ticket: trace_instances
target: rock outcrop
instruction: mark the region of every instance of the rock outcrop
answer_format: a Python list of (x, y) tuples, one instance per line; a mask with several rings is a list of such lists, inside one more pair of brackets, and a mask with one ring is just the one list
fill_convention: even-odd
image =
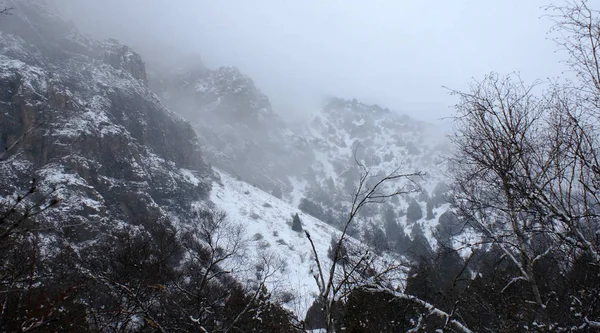
[(0, 19), (0, 155), (0, 196), (7, 196), (26, 190), (30, 179), (37, 178), (42, 194), (55, 190), (61, 202), (57, 208), (48, 211), (48, 221), (58, 224), (79, 224), (79, 232), (74, 232), (80, 240), (93, 238), (97, 233), (121, 223), (137, 223), (175, 216), (185, 219), (191, 215), (191, 205), (206, 200), (210, 187), (211, 168), (204, 161), (197, 138), (191, 126), (179, 116), (170, 112), (148, 88), (145, 67), (141, 57), (128, 47), (113, 40), (98, 42), (87, 38), (39, 3), (15, 1), (7, 4), (14, 7), (12, 15)]

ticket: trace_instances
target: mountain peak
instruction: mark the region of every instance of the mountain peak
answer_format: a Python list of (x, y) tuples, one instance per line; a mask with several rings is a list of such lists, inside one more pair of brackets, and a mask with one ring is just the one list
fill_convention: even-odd
[(148, 82), (145, 65), (140, 55), (127, 46), (114, 39), (108, 39), (102, 43), (103, 59), (114, 68), (118, 69), (122, 69), (131, 74), (136, 79), (140, 81), (146, 86)]

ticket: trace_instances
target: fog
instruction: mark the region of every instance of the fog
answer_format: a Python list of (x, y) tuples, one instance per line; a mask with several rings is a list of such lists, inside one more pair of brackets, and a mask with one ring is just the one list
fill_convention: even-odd
[(269, 96), (274, 107), (284, 118), (295, 119), (314, 112), (322, 98), (331, 95), (379, 104), (424, 120), (434, 121), (452, 114), (451, 106), (455, 101), (442, 86), (463, 90), (473, 77), (478, 78), (491, 71), (502, 73), (519, 72), (525, 80), (558, 76), (565, 69), (559, 60), (564, 57), (546, 34), (552, 24), (541, 7), (550, 4), (548, 0), (512, 0), (496, 1), (456, 0), (407, 1), (385, 0), (370, 1), (358, 0), (263, 0), (259, 1), (167, 0), (56, 0), (65, 15), (71, 19), (85, 32), (97, 37), (114, 37), (138, 49), (148, 59), (162, 57), (172, 59), (199, 53), (205, 65), (212, 68), (224, 65), (234, 65), (253, 78), (258, 87)]

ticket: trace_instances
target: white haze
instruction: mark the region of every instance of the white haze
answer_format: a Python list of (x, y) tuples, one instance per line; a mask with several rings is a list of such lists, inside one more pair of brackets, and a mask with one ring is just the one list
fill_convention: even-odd
[(501, 1), (461, 0), (400, 1), (396, 0), (264, 0), (260, 1), (232, 0), (54, 0), (66, 15), (84, 31), (98, 37), (114, 37), (141, 50), (146, 57), (157, 54), (174, 59), (183, 55), (200, 54), (204, 64), (212, 68), (224, 65), (234, 65), (253, 78), (258, 87), (269, 96), (275, 109), (289, 120), (313, 112), (323, 97), (333, 95), (382, 105), (424, 120), (434, 120), (451, 115), (451, 106), (455, 101), (442, 86), (464, 89), (473, 77), (478, 78), (491, 71), (502, 73), (519, 72), (525, 80), (559, 76), (564, 67), (559, 61), (564, 55), (555, 52), (558, 47), (546, 36), (551, 24), (541, 7), (549, 4), (549, 0), (505, 0)]

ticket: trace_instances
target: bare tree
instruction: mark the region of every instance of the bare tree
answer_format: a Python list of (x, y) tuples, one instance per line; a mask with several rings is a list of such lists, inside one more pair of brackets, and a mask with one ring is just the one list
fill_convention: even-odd
[[(462, 214), (467, 216), (476, 229), (502, 249), (508, 257), (512, 259), (522, 273), (521, 278), (531, 283), (532, 291), (535, 297), (535, 302), (541, 310), (544, 305), (533, 271), (534, 258), (544, 253), (547, 249), (534, 246), (535, 239), (530, 237), (530, 232), (542, 233), (549, 230), (542, 219), (515, 194), (523, 192), (515, 187), (515, 175), (520, 172), (527, 173), (523, 168), (531, 169), (531, 163), (537, 160), (536, 144), (539, 140), (539, 130), (533, 126), (539, 123), (546, 105), (531, 94), (532, 87), (527, 87), (520, 80), (515, 83), (508, 78), (500, 78), (495, 75), (489, 75), (483, 82), (473, 85), (472, 92), (460, 94), (461, 102), (457, 107), (459, 114), (456, 121), (457, 131), (454, 142), (458, 149), (458, 154), (453, 160), (453, 169), (456, 179), (456, 197)], [(520, 184), (524, 187), (530, 184)]]
[(205, 322), (211, 318), (216, 308), (226, 300), (229, 295), (228, 290), (222, 290), (215, 292), (214, 284), (221, 284), (232, 272), (236, 267), (236, 262), (243, 246), (243, 229), (229, 220), (225, 212), (213, 210), (203, 210), (198, 212), (192, 228), (183, 235), (182, 245), (186, 253), (187, 260), (180, 281), (174, 282), (174, 287), (185, 299), (185, 304), (193, 304), (193, 306), (179, 305), (186, 318), (191, 321), (192, 325), (204, 330)]
[(600, 90), (600, 11), (590, 6), (588, 0), (569, 0), (568, 4), (561, 6), (551, 5), (544, 8), (550, 13), (547, 15), (554, 23), (551, 33), (555, 34), (554, 40), (562, 51), (566, 51), (568, 55), (567, 64), (569, 68), (576, 74), (581, 83), (576, 88), (582, 89), (596, 108), (600, 107), (600, 99), (598, 98)]
[(396, 291), (389, 282), (389, 275), (399, 269), (406, 267), (404, 263), (377, 263), (378, 257), (373, 255), (367, 247), (354, 245), (357, 241), (351, 241), (347, 233), (362, 208), (368, 205), (385, 203), (388, 199), (399, 195), (417, 192), (419, 188), (414, 179), (422, 176), (422, 172), (408, 173), (400, 173), (399, 168), (382, 177), (372, 176), (373, 172), (357, 159), (355, 154), (355, 161), (362, 171), (356, 190), (352, 196), (351, 204), (348, 216), (333, 246), (333, 257), (329, 267), (324, 266), (319, 254), (309, 233), (304, 231), (312, 247), (316, 268), (314, 275), (319, 290), (318, 301), (322, 307), (326, 332), (334, 332), (335, 328), (333, 315), (335, 303), (349, 294), (353, 289), (361, 287), (365, 290), (373, 293), (384, 292), (392, 294), (396, 297), (408, 300), (422, 307), (426, 311), (434, 315), (438, 315), (446, 319), (458, 330), (464, 332), (470, 332), (466, 327), (453, 319), (452, 316), (436, 308), (432, 305), (415, 297)]
[[(286, 263), (273, 254), (263, 253), (258, 262), (252, 263), (243, 257), (245, 244), (243, 227), (229, 220), (224, 212), (212, 209), (199, 211), (191, 229), (182, 236), (185, 262), (177, 280), (165, 287), (171, 292), (169, 303), (182, 314), (181, 319), (177, 318), (177, 331), (188, 332), (233, 332), (248, 324), (248, 318), (261, 311), (270, 312), (274, 309), (261, 309), (272, 305), (264, 301), (270, 297), (266, 287), (276, 273), (282, 269)], [(249, 264), (256, 269), (254, 276), (243, 286), (235, 280), (232, 274), (242, 270)], [(228, 310), (227, 315), (223, 314), (223, 307), (232, 302), (236, 305)]]
[(226, 213), (222, 211), (207, 210), (199, 212), (192, 230), (184, 236), (185, 241), (184, 246), (190, 259), (203, 264), (204, 268), (204, 272), (200, 275), (199, 288), (202, 289), (212, 280), (222, 275), (229, 274), (235, 269), (236, 261), (243, 247), (243, 228), (239, 225), (232, 223), (227, 217)]
[(246, 290), (250, 296), (244, 308), (236, 315), (231, 323), (224, 329), (223, 333), (228, 333), (235, 330), (239, 330), (242, 328), (237, 326), (241, 319), (252, 311), (253, 311), (253, 307), (257, 306), (256, 302), (261, 294), (266, 291), (266, 284), (270, 278), (272, 278), (276, 273), (282, 269), (285, 263), (276, 256), (267, 254), (264, 254), (259, 264), (259, 270), (257, 273), (257, 278), (254, 285), (251, 290)]
[(28, 221), (36, 217), (60, 202), (56, 194), (57, 190), (53, 189), (49, 192), (45, 194), (40, 194), (41, 198), (35, 198), (34, 196), (39, 193), (38, 188), (37, 181), (33, 179), (29, 188), (24, 194), (20, 194), (16, 193), (12, 198), (7, 198), (0, 208), (0, 243), (8, 238), (10, 234), (16, 231)]
[[(561, 318), (551, 318), (547, 310), (549, 302), (555, 302), (558, 291), (542, 293), (540, 289), (540, 278), (534, 273), (538, 263), (551, 255), (563, 258), (562, 269), (568, 273), (577, 258), (584, 254), (590, 256), (596, 265), (600, 264), (600, 157), (599, 153), (600, 79), (599, 70), (600, 24), (598, 12), (590, 9), (586, 1), (573, 2), (563, 7), (547, 7), (557, 14), (551, 16), (556, 22), (555, 31), (561, 34), (558, 41), (571, 57), (567, 62), (580, 80), (577, 84), (560, 84), (552, 82), (542, 89), (539, 81), (527, 86), (516, 74), (502, 77), (494, 73), (473, 84), (468, 92), (454, 92), (460, 99), (455, 120), (456, 135), (452, 138), (457, 151), (451, 162), (454, 178), (454, 194), (459, 210), (479, 233), (482, 240), (500, 249), (519, 271), (502, 290), (513, 288), (515, 284), (526, 284), (531, 292), (531, 299), (524, 299), (524, 305), (532, 304), (530, 322), (548, 328)], [(599, 325), (598, 321), (585, 318), (588, 326)]]
[(328, 269), (327, 275), (325, 275), (324, 268), (320, 260), (314, 244), (309, 233), (305, 231), (306, 236), (310, 242), (312, 247), (317, 269), (315, 273), (315, 279), (319, 289), (319, 301), (322, 305), (326, 328), (327, 332), (334, 332), (333, 311), (333, 306), (343, 288), (348, 287), (350, 281), (358, 270), (364, 269), (366, 262), (370, 260), (371, 256), (369, 251), (365, 250), (361, 255), (356, 256), (352, 256), (353, 260), (348, 264), (348, 268), (344, 265), (344, 274), (338, 279), (336, 279), (338, 266), (338, 262), (342, 259), (343, 254), (342, 249), (346, 248), (348, 237), (347, 233), (359, 212), (365, 205), (377, 203), (382, 203), (389, 198), (414, 191), (408, 188), (403, 184), (394, 190), (386, 191), (385, 187), (394, 182), (402, 180), (407, 180), (412, 183), (411, 177), (421, 176), (421, 173), (405, 174), (400, 173), (398, 168), (386, 176), (376, 181), (373, 186), (369, 187), (368, 182), (373, 181), (371, 174), (372, 170), (368, 168), (357, 159), (355, 151), (355, 161), (362, 171), (357, 188), (352, 197), (352, 201), (348, 217), (343, 227), (333, 250), (333, 258)]

